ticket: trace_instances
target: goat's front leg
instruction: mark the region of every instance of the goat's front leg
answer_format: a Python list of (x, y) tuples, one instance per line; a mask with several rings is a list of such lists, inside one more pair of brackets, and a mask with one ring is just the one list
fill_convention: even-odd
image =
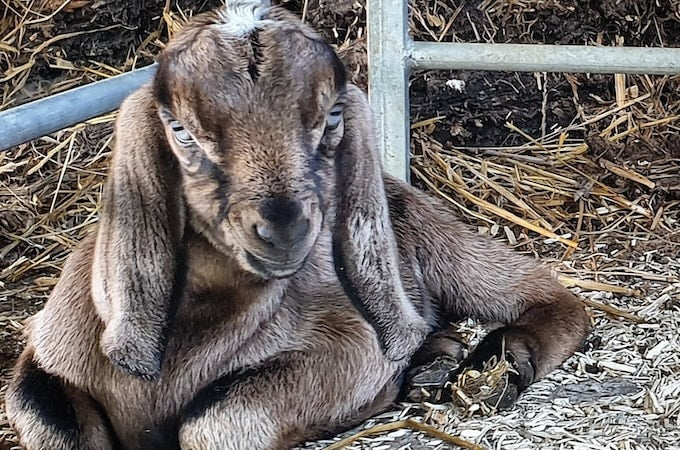
[(366, 327), (363, 331), (339, 335), (331, 342), (326, 338), (327, 346), (307, 351), (288, 352), (249, 370), (219, 379), (201, 391), (185, 410), (179, 432), (181, 449), (223, 449), (287, 449), (302, 441), (335, 432), (359, 423), (389, 406), (397, 396), (400, 386), (399, 375), (405, 364), (389, 362), (384, 356), (371, 330)]
[(465, 317), (474, 317), (489, 322), (501, 322), (505, 326), (490, 333), (466, 362), (478, 367), (494, 355), (501, 355), (503, 347), (518, 373), (513, 380), (519, 393), (536, 379), (545, 375), (559, 365), (582, 345), (589, 328), (589, 318), (581, 301), (560, 284), (538, 261), (522, 255), (495, 241), (479, 236), (462, 223), (444, 203), (403, 183), (387, 177), (385, 181), (392, 220), (402, 256), (419, 264), (424, 285), (431, 297), (436, 299), (443, 320)]
[(71, 450), (88, 449), (106, 450), (114, 448), (114, 437), (102, 410), (87, 393), (42, 370), (34, 360), (32, 350), (28, 347), (21, 356), (15, 368), (15, 373), (7, 391), (6, 400), (7, 413), (11, 424), (19, 436), (21, 444), (28, 450), (37, 449)]

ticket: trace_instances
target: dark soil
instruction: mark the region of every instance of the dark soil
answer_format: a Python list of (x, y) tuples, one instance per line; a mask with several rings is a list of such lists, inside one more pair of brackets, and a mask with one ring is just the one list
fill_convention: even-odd
[[(67, 10), (55, 17), (53, 33), (56, 35), (78, 31), (98, 29), (114, 26), (113, 29), (66, 40), (59, 44), (66, 58), (77, 64), (85, 64), (89, 61), (99, 61), (117, 68), (123, 66), (131, 55), (130, 50), (139, 47), (146, 36), (159, 28), (164, 1), (154, 1), (142, 0), (134, 2), (123, 0), (111, 0), (104, 2), (95, 2), (78, 8)], [(203, 8), (207, 2), (183, 1), (179, 0), (177, 5), (183, 9), (194, 6), (198, 2)], [(152, 59), (142, 54), (138, 65), (148, 64)], [(220, 1), (213, 1), (212, 5), (218, 5)]]
[[(636, 0), (531, 0), (520, 2), (478, 0), (460, 1), (427, 2), (410, 0), (420, 12), (427, 25), (416, 19), (412, 20), (412, 33), (417, 36), (422, 33), (421, 39), (427, 40), (428, 28), (440, 35), (435, 29), (442, 18), (444, 23), (461, 7), (460, 11), (450, 27), (441, 40), (459, 42), (534, 43), (573, 45), (588, 44), (615, 45), (621, 37), (626, 46), (680, 46), (680, 2), (669, 0), (640, 1)], [(428, 13), (436, 18), (428, 17)]]
[[(411, 16), (411, 32), (417, 40), (433, 40), (433, 34), (442, 41), (471, 42), (614, 45), (618, 42), (633, 46), (680, 46), (680, 2), (673, 0), (642, 2), (631, 0), (584, 1), (578, 0), (538, 0), (522, 2), (529, 6), (521, 7), (510, 2), (474, 1), (425, 2), (409, 2), (418, 13)], [(535, 74), (525, 73), (433, 71), (413, 75), (411, 89), (411, 115), (413, 121), (439, 116), (447, 116), (438, 124), (434, 137), (446, 145), (467, 146), (514, 145), (525, 142), (520, 136), (510, 133), (505, 125), (508, 121), (533, 137), (539, 137), (554, 126), (565, 127), (577, 117), (577, 104), (586, 111), (615, 100), (614, 84), (611, 75), (595, 75), (575, 74), (571, 85), (563, 74), (546, 75), (545, 93), (540, 89)], [(668, 83), (658, 95), (663, 97), (662, 105), (671, 96), (676, 96), (680, 83)], [(465, 91), (459, 92), (445, 85), (447, 80), (461, 80), (465, 82)], [(658, 142), (659, 146), (677, 148), (680, 144), (675, 137), (669, 142)], [(449, 18), (456, 17), (445, 33)], [(576, 138), (586, 137), (571, 133)]]
[[(525, 141), (521, 136), (509, 134), (506, 122), (511, 122), (534, 137), (540, 137), (542, 124), (568, 126), (576, 115), (570, 84), (561, 75), (548, 75), (547, 102), (544, 119), (541, 107), (544, 93), (538, 88), (536, 76), (528, 73), (437, 71), (414, 75), (411, 86), (411, 113), (414, 121), (439, 116), (447, 117), (434, 133), (435, 139), (445, 145), (468, 146), (517, 145)], [(613, 92), (606, 92), (612, 87), (610, 80), (598, 77), (591, 80), (588, 89), (595, 89), (606, 98), (611, 99)], [(462, 80), (466, 88), (460, 93), (446, 85), (447, 80)]]

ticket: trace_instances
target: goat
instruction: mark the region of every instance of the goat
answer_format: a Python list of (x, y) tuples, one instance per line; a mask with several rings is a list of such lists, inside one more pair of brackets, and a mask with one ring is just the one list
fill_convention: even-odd
[(536, 261), (470, 230), (442, 202), (382, 172), (372, 130), (370, 111), (363, 91), (346, 81), (344, 67), (331, 47), (291, 13), (250, 0), (231, 0), (226, 7), (194, 17), (162, 51), (155, 80), (131, 95), (121, 107), (115, 130), (117, 138), (98, 229), (75, 249), (45, 307), (27, 322), (27, 341), (6, 395), (7, 415), (27, 449), (109, 449), (116, 448), (249, 449), (288, 448), (295, 443), (353, 425), (388, 407), (397, 397), (403, 373), (426, 336), (445, 328), (449, 322), (468, 316), (505, 325), (487, 336), (467, 362), (474, 365), (505, 352), (519, 374), (511, 379), (518, 392), (562, 363), (583, 343), (590, 323), (582, 303)]

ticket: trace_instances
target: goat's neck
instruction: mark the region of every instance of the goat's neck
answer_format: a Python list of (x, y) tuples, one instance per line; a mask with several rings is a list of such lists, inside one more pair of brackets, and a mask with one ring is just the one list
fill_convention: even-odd
[(188, 282), (192, 285), (204, 289), (214, 289), (236, 291), (241, 292), (249, 297), (258, 296), (269, 296), (284, 292), (289, 280), (265, 280), (242, 269), (234, 258), (216, 248), (203, 236), (195, 232), (189, 232), (185, 240), (187, 252), (186, 257)]

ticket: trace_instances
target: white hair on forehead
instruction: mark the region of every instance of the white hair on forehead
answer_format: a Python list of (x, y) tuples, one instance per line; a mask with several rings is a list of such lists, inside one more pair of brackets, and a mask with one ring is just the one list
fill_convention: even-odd
[(264, 14), (269, 10), (270, 6), (269, 0), (225, 0), (223, 7), (218, 10), (218, 14), (223, 22), (220, 26), (225, 32), (232, 35), (241, 36), (246, 34), (258, 27), (272, 22), (271, 20), (263, 19)]

